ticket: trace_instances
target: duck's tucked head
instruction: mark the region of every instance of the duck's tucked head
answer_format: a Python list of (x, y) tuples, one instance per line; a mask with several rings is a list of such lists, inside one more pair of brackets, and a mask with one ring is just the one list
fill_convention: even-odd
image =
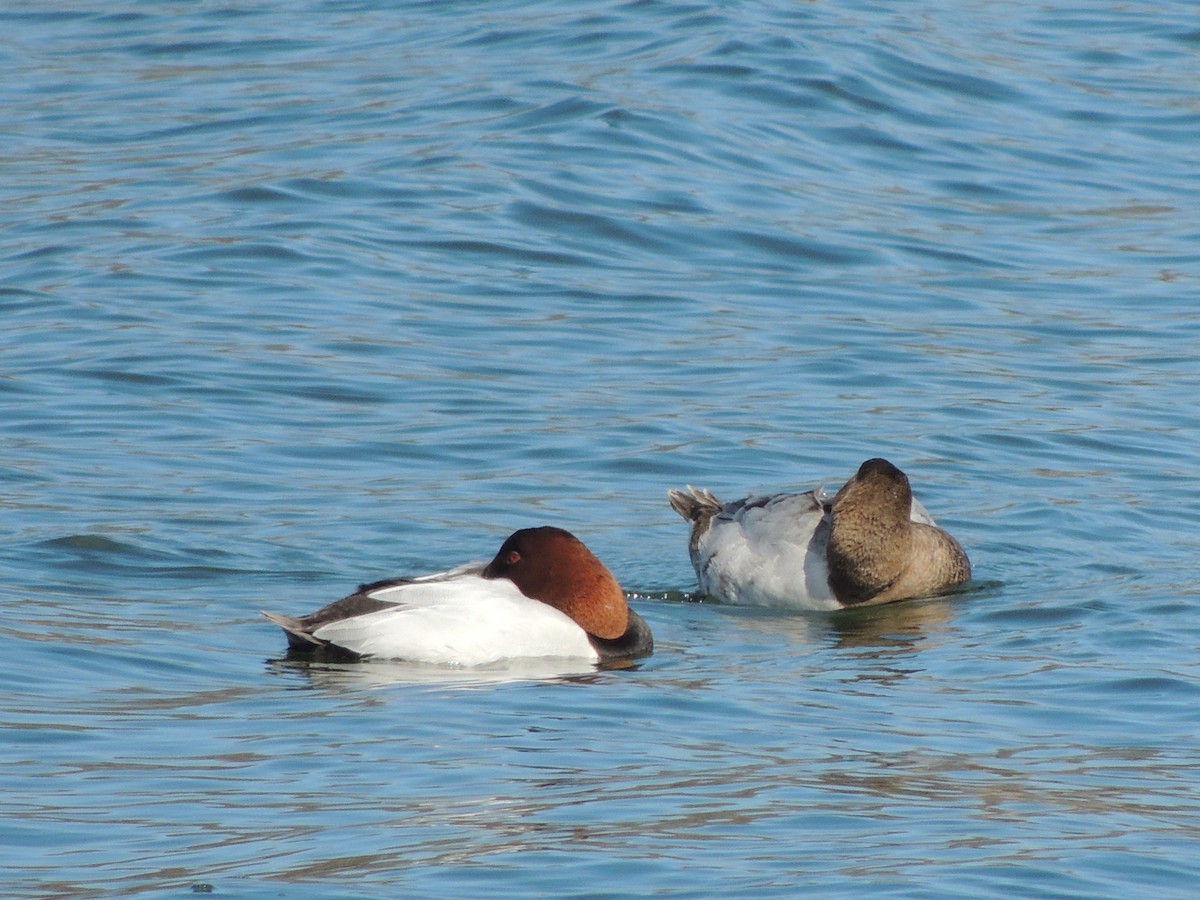
[(906, 474), (884, 458), (873, 458), (864, 462), (854, 476), (843, 486), (833, 500), (834, 507), (858, 515), (871, 514), (882, 519), (890, 519), (896, 522), (905, 522), (909, 520), (912, 501), (911, 487)]
[(599, 638), (614, 639), (622, 636), (629, 627), (629, 610), (625, 596), (614, 576), (586, 546), (569, 532), (555, 527), (545, 526), (515, 531), (504, 543), (497, 554), (481, 573), (487, 578), (508, 578), (524, 595), (548, 604), (567, 614), (586, 632)]
[(878, 603), (936, 594), (971, 579), (971, 567), (966, 553), (958, 542), (941, 528), (911, 520), (912, 494), (907, 476), (887, 460), (875, 458), (864, 462), (854, 477), (847, 482), (833, 499), (827, 556), (830, 586), (842, 604)]
[(870, 599), (890, 587), (900, 576), (910, 560), (912, 543), (910, 515), (913, 496), (907, 476), (887, 460), (877, 457), (863, 463), (856, 474), (838, 491), (832, 502), (832, 521), (827, 555), (830, 571), (830, 585), (842, 603), (857, 603)]

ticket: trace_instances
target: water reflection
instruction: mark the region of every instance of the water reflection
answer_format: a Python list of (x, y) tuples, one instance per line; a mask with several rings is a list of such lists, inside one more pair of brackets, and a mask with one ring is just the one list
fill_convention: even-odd
[(939, 645), (946, 636), (955, 630), (951, 624), (956, 613), (957, 603), (953, 595), (924, 600), (910, 601), (869, 608), (843, 610), (830, 614), (827, 621), (829, 633), (834, 636), (836, 647), (886, 650), (894, 653), (913, 653), (931, 646)]
[(336, 692), (351, 690), (374, 689), (399, 685), (438, 685), (457, 688), (472, 688), (528, 681), (567, 681), (581, 683), (605, 680), (611, 668), (637, 669), (634, 663), (620, 667), (599, 668), (581, 660), (555, 658), (511, 660), (485, 667), (459, 668), (394, 660), (343, 661), (307, 658), (297, 653), (266, 661), (268, 671), (276, 675), (302, 678), (313, 687)]
[(786, 612), (756, 608), (721, 606), (722, 613), (736, 619), (740, 629), (785, 640), (789, 643), (810, 648), (832, 645), (837, 648), (879, 651), (869, 655), (914, 653), (927, 647), (938, 645), (945, 636), (954, 632), (953, 622), (959, 601), (956, 594), (943, 597), (826, 613), (816, 612)]

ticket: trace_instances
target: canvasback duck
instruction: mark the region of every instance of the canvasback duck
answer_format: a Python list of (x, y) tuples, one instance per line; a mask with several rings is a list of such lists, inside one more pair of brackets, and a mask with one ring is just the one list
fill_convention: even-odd
[(939, 594), (971, 578), (970, 562), (960, 543), (939, 527), (913, 494), (906, 475), (886, 459), (868, 459), (831, 500), (821, 487), (808, 492), (744, 498), (724, 505), (708, 490), (669, 490), (669, 504), (691, 524), (690, 555), (702, 592), (729, 603), (823, 610), (878, 604)]
[(551, 526), (519, 530), (512, 534), (489, 563), (468, 564), (443, 573), (409, 579), (388, 580), (361, 586), (355, 593), (301, 618), (263, 613), (286, 632), (290, 650), (325, 651), (351, 658), (400, 659), (409, 661), (468, 667), (518, 659), (555, 657), (584, 659), (597, 664), (614, 664), (650, 655), (653, 649), (652, 634), (643, 619), (629, 608), (623, 591), (610, 571), (571, 533)]

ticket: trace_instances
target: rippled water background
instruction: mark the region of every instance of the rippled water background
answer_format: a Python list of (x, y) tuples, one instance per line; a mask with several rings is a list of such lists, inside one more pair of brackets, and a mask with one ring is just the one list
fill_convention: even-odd
[[(0, 868), (8, 895), (294, 896), (902, 895), (1183, 896), (1196, 890), (1200, 841), (1200, 474), (1200, 24), (1191, 1), (1116, 4), (785, 2), (735, 4), (311, 2), (285, 7), (231, 2), (6, 4), (0, 14), (0, 422), (2, 494)], [(308, 669), (280, 661), (282, 638), (257, 611), (307, 612), (363, 581), (489, 556), (511, 529), (543, 522), (571, 528), (612, 567), (655, 632), (659, 652), (637, 670), (556, 677), (440, 676), (393, 663)], [(748, 611), (692, 602), (685, 526), (665, 504), (665, 488), (692, 481), (725, 495), (841, 481), (872, 455), (892, 458), (974, 558), (977, 586), (964, 596), (833, 616)]]

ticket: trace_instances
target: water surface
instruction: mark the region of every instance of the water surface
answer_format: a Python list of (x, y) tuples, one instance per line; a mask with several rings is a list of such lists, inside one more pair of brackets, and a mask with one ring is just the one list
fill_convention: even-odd
[[(665, 895), (1188, 896), (1200, 875), (1198, 606), (1200, 318), (1200, 37), (1192, 4), (784, 4), (365, 3), (241, 4), (11, 5), (1, 12), (0, 393), (2, 494), (0, 864), (12, 895), (293, 896)], [(569, 527), (611, 566), (656, 634), (657, 654), (630, 672), (439, 672), (397, 664), (305, 667), (282, 659), (282, 638), (257, 611), (307, 612), (364, 581), (491, 556), (508, 531), (535, 523)], [(693, 602), (684, 523), (665, 505), (666, 488), (692, 482), (731, 500), (748, 492), (836, 484), (878, 454), (904, 468), (926, 506), (968, 547), (978, 578), (967, 594), (865, 611), (811, 617)]]

